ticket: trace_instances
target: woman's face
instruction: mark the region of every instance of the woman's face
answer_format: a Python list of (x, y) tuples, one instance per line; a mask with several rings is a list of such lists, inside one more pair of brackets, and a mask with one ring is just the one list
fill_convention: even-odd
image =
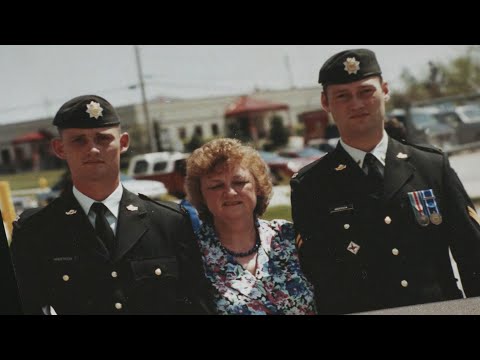
[(216, 221), (227, 221), (238, 220), (244, 218), (252, 218), (257, 202), (257, 193), (255, 181), (250, 171), (239, 164), (228, 167), (223, 164), (219, 164), (212, 172), (200, 178), (201, 189), (206, 205)]

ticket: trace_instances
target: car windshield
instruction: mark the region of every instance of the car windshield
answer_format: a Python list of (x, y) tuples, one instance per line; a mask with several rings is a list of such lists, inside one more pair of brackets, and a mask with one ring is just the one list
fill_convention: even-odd
[(412, 113), (412, 121), (415, 127), (419, 130), (421, 130), (426, 129), (430, 127), (434, 127), (435, 125), (439, 124), (439, 120), (438, 119), (434, 114), (426, 113)]
[(463, 109), (463, 112), (465, 116), (463, 119), (464, 119), (464, 122), (469, 123), (476, 122), (480, 122), (480, 107), (472, 107), (474, 106)]

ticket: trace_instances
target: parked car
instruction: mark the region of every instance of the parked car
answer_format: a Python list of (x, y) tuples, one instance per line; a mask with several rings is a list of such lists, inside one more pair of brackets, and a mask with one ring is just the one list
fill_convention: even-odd
[(264, 151), (259, 151), (260, 155), (267, 165), (268, 165), (272, 179), (272, 182), (276, 185), (280, 183), (285, 179), (290, 178), (293, 173), (291, 169), (288, 168), (289, 159), (281, 156), (274, 152)]
[(177, 152), (156, 152), (137, 155), (131, 158), (127, 172), (128, 175), (136, 179), (161, 181), (166, 187), (169, 193), (180, 198), (185, 197), (185, 191), (184, 187), (186, 172), (186, 159), (188, 158), (189, 154)]
[[(162, 182), (150, 180), (138, 180), (124, 174), (120, 174), (120, 181), (126, 189), (136, 194), (141, 193), (153, 199), (162, 200), (168, 192), (165, 186)], [(41, 193), (37, 194), (37, 203), (42, 206), (46, 205), (58, 197), (66, 187), (71, 186), (71, 183), (68, 176), (64, 175), (51, 189), (49, 192)]]
[(455, 131), (456, 137), (458, 144), (463, 144), (480, 141), (480, 106), (476, 105), (465, 105), (461, 106), (458, 106), (451, 110), (441, 112), (438, 116), (441, 123), (452, 127)]
[(288, 160), (287, 166), (291, 173), (289, 174), (290, 178), (294, 173), (297, 173), (300, 169), (327, 154), (325, 152), (312, 147), (304, 147), (306, 148), (291, 150), (293, 149), (287, 149), (279, 151), (279, 155), (290, 159)]
[(458, 142), (455, 131), (452, 127), (442, 123), (438, 116), (442, 111), (436, 107), (412, 107), (407, 111), (400, 109), (395, 109), (387, 115), (391, 118), (395, 117), (405, 125), (407, 134), (407, 140), (413, 143), (422, 144), (422, 143), (436, 146), (445, 150), (454, 145)]

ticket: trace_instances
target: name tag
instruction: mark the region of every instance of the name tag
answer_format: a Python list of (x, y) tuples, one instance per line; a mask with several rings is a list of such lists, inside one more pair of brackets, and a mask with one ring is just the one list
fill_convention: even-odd
[(353, 204), (348, 204), (346, 205), (338, 206), (330, 208), (330, 214), (339, 213), (349, 211), (353, 211), (354, 209)]
[(52, 258), (52, 261), (57, 263), (62, 262), (72, 262), (77, 259), (73, 258), (75, 257), (54, 257), (56, 258)]

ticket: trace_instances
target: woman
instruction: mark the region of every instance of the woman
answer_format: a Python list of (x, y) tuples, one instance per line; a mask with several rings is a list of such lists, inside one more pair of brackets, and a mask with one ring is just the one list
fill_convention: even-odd
[(284, 220), (265, 221), (259, 219), (266, 209), (272, 193), (272, 185), (267, 166), (255, 150), (233, 139), (216, 139), (195, 150), (187, 161), (187, 171), (186, 186), (189, 199), (198, 210), (203, 223), (196, 233), (202, 253), (206, 275), (213, 285), (215, 302), (219, 314), (314, 314), (313, 288), (301, 272), (294, 242), (295, 232), (292, 224)]

